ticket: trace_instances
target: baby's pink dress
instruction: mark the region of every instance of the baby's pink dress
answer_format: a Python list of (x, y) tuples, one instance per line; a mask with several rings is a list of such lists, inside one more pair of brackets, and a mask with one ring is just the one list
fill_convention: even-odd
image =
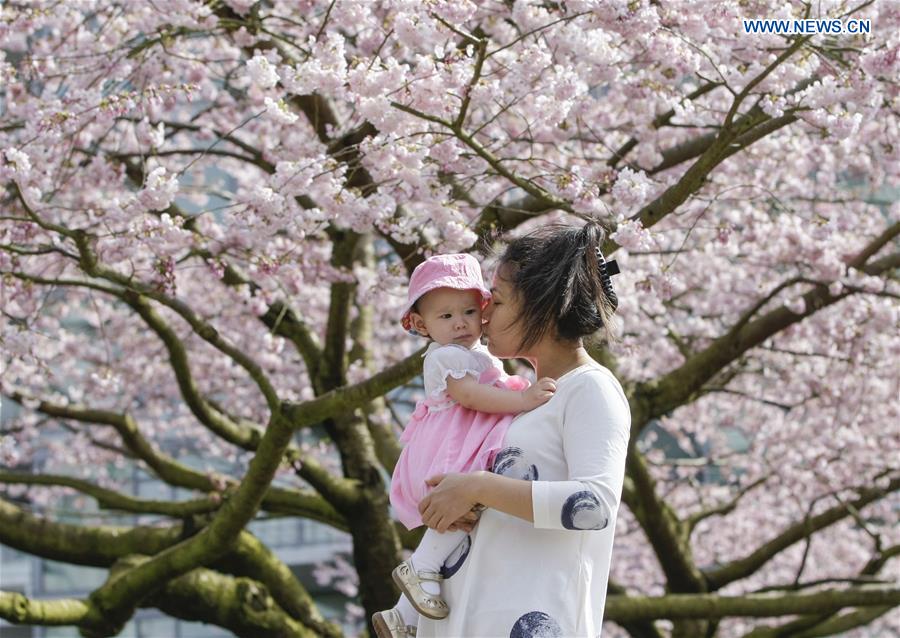
[(493, 414), (467, 409), (455, 401), (446, 393), (447, 377), (460, 378), (470, 374), (480, 383), (517, 391), (527, 388), (530, 383), (523, 377), (506, 375), (499, 360), (488, 352), (486, 347), (478, 343), (471, 349), (452, 344), (443, 346), (433, 342), (426, 351), (423, 372), (426, 398), (418, 403), (400, 440), (405, 446), (395, 467), (391, 483), (390, 500), (397, 517), (408, 529), (423, 525), (417, 505), (430, 489), (424, 481), (431, 476), (452, 472), (464, 473), (491, 468), (495, 453), (501, 449), (506, 431), (514, 418), (512, 414)]

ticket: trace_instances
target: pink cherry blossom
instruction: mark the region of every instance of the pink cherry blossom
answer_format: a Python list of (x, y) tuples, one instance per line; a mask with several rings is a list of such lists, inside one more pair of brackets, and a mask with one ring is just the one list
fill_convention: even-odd
[(161, 166), (152, 170), (148, 176), (143, 190), (138, 195), (140, 202), (150, 210), (157, 211), (165, 210), (171, 204), (172, 200), (178, 191), (178, 181), (177, 176), (166, 177), (167, 169)]
[[(2, 424), (0, 463), (38, 473), (62, 472), (119, 490), (125, 469), (156, 470), (119, 452), (122, 437), (111, 427), (46, 416), (40, 402), (130, 414), (149, 444), (195, 463), (211, 483), (193, 495), (227, 500), (255, 452), (222, 437), (186, 391), (190, 388), (234, 422), (266, 430), (273, 410), (253, 375), (267, 379), (279, 401), (309, 401), (337, 386), (363, 382), (424, 346), (397, 326), (410, 271), (423, 256), (441, 252), (502, 250), (504, 241), (551, 222), (601, 221), (609, 230), (606, 252), (623, 271), (614, 278), (619, 339), (604, 354), (633, 400), (635, 443), (655, 495), (679, 525), (702, 519), (670, 545), (653, 523), (664, 518), (645, 493), (628, 495), (618, 520), (611, 579), (631, 594), (664, 596), (676, 577), (661, 548), (682, 548), (686, 564), (704, 576), (746, 556), (803, 519), (845, 504), (896, 474), (898, 405), (898, 284), (895, 276), (900, 168), (900, 120), (896, 116), (900, 13), (894, 3), (652, 2), (645, 0), (487, 1), (169, 0), (150, 2), (16, 2), (0, 9), (0, 281), (2, 285), (2, 401), (22, 408)], [(777, 552), (758, 568), (711, 593), (738, 596), (770, 587), (856, 580), (878, 551), (900, 544), (896, 490)], [(295, 436), (301, 460), (277, 469), (275, 482), (286, 489), (314, 489), (295, 470), (320, 466), (341, 480), (360, 444), (366, 465), (347, 480), (379, 480), (391, 472), (373, 432), (396, 432), (422, 392), (416, 380), (344, 415), (352, 437)], [(805, 10), (814, 18), (869, 18), (873, 33), (825, 38), (743, 33), (741, 18), (801, 19)], [(323, 565), (317, 573), (368, 610), (373, 591), (388, 591), (369, 570), (387, 557)], [(52, 518), (69, 488), (0, 484), (4, 497), (25, 499)], [(898, 624), (897, 609), (845, 632), (850, 638), (888, 637)], [(787, 618), (724, 618), (715, 635), (737, 637)], [(125, 292), (138, 293), (170, 331), (154, 331)], [(385, 500), (368, 500), (360, 519), (389, 521)], [(169, 349), (174, 337), (185, 348), (190, 384)], [(875, 576), (890, 583), (900, 577), (900, 562), (894, 557)], [(603, 636), (625, 636), (625, 629), (608, 621)], [(751, 487), (732, 507), (706, 517)], [(656, 621), (662, 636), (673, 623)]]
[(247, 71), (252, 81), (262, 88), (272, 88), (278, 83), (279, 79), (278, 73), (270, 61), (265, 57), (261, 55), (257, 55), (247, 62)]

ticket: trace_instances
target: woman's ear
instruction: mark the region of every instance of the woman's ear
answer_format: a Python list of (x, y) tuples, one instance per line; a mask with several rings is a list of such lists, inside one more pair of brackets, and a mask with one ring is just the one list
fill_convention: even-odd
[(421, 335), (427, 337), (429, 336), (425, 323), (424, 318), (419, 314), (415, 312), (411, 312), (410, 317), (413, 328)]

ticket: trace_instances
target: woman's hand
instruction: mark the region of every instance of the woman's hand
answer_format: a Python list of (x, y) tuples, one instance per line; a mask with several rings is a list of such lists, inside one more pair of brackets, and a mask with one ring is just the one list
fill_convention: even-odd
[(455, 524), (459, 529), (460, 519), (464, 522), (471, 520), (467, 515), (471, 513), (472, 508), (476, 505), (475, 488), (478, 473), (464, 474), (455, 473), (433, 476), (426, 480), (426, 484), (434, 488), (419, 504), (419, 511), (425, 524), (439, 532), (446, 532)]
[(480, 517), (482, 509), (481, 511), (477, 506), (465, 514), (459, 519), (450, 525), (447, 531), (462, 531), (466, 533), (472, 532)]

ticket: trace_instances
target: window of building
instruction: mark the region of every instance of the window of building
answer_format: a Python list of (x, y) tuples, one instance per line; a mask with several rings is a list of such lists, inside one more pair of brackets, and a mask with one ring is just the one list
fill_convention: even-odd
[(40, 566), (39, 592), (46, 594), (67, 594), (94, 590), (105, 582), (107, 570), (63, 563), (54, 561), (42, 560)]

